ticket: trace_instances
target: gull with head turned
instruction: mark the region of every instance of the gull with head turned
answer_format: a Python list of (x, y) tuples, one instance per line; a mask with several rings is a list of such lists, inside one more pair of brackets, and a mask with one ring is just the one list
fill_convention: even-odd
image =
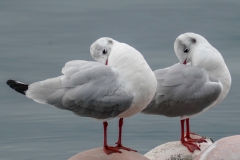
[[(226, 96), (230, 90), (231, 82), (231, 76), (227, 66), (222, 56), (217, 49), (212, 46), (205, 38), (200, 35), (193, 33), (186, 33), (181, 35), (175, 40), (174, 47), (175, 52), (180, 62), (180, 63), (174, 65), (167, 68), (161, 69), (154, 71), (156, 77), (158, 82), (157, 90), (155, 96), (148, 106), (141, 112), (145, 114), (162, 115), (169, 117), (180, 117), (181, 125), (181, 143), (185, 146), (192, 152), (200, 149), (196, 143), (206, 142), (204, 138), (198, 139), (194, 139), (190, 137), (190, 133), (189, 118), (204, 112), (220, 103)], [(186, 120), (186, 135), (184, 135), (184, 124)]]
[[(103, 150), (108, 154), (115, 152), (121, 153), (120, 149), (124, 149), (130, 151), (136, 151), (122, 145), (122, 132), (123, 118), (129, 117), (140, 112), (147, 106), (154, 96), (157, 85), (156, 77), (140, 52), (125, 43), (121, 43), (111, 38), (105, 37), (99, 39), (92, 44), (90, 48), (90, 52), (93, 58), (98, 62), (78, 60), (71, 61), (66, 63), (62, 70), (63, 74), (58, 77), (52, 78), (46, 80), (33, 83), (29, 85), (13, 80), (8, 80), (7, 84), (16, 91), (23, 94), (27, 97), (39, 103), (48, 104), (57, 108), (71, 111), (78, 116), (89, 117), (104, 121), (103, 122), (104, 130), (104, 139)], [(117, 142), (117, 146), (108, 146), (107, 141), (107, 121), (116, 117), (120, 118), (119, 123), (119, 137)]]

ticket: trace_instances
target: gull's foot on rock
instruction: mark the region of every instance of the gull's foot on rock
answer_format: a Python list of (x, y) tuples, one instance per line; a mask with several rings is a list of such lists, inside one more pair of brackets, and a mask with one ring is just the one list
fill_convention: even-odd
[[(192, 142), (201, 143), (205, 142), (206, 143), (207, 142), (205, 138), (195, 133), (190, 132), (190, 134), (185, 136), (185, 138), (186, 138), (188, 142)], [(201, 137), (199, 138), (191, 138), (190, 135), (195, 135)]]
[(126, 147), (121, 144), (117, 142), (116, 144), (118, 145), (114, 147), (116, 147), (116, 148), (125, 150), (130, 151), (132, 151), (137, 152), (137, 151), (130, 148)]
[(123, 153), (116, 147), (108, 146), (104, 146), (103, 149), (105, 153), (109, 155), (109, 154), (116, 153)]
[(196, 150), (201, 150), (199, 146), (195, 143), (186, 141), (185, 140), (180, 142), (182, 143), (182, 144), (187, 147), (190, 152), (194, 152)]

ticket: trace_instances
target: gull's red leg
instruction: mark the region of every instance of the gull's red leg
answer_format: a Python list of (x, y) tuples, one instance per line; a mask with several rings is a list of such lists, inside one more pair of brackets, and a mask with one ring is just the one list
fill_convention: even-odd
[(206, 139), (202, 137), (198, 139), (191, 138), (190, 135), (190, 134), (197, 135), (197, 134), (190, 132), (190, 126), (189, 119), (190, 118), (186, 119), (186, 128), (187, 130), (185, 138), (188, 140), (186, 141), (193, 142), (201, 143), (204, 142), (208, 142), (205, 140)]
[(105, 153), (109, 155), (109, 154), (114, 153), (121, 153), (123, 152), (119, 151), (119, 149), (115, 147), (109, 146), (107, 144), (107, 129), (108, 123), (107, 122), (103, 122), (104, 132), (104, 142), (103, 149)]
[(184, 124), (185, 120), (181, 120), (181, 139), (180, 140), (183, 145), (187, 147), (190, 152), (194, 152), (196, 150), (200, 150), (200, 149), (197, 144), (194, 144), (196, 143), (186, 141), (184, 135)]
[(123, 118), (120, 118), (119, 121), (119, 133), (118, 142), (115, 143), (117, 144), (116, 148), (121, 149), (128, 150), (129, 151), (133, 151), (137, 152), (137, 151), (130, 148), (124, 147), (122, 144), (122, 130), (123, 122)]

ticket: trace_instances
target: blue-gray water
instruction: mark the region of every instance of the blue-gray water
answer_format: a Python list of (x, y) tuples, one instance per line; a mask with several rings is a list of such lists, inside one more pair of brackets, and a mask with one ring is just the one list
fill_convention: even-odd
[[(102, 146), (103, 140), (102, 123), (89, 118), (78, 117), (70, 112), (61, 110), (45, 105), (38, 104), (9, 88), (5, 83), (9, 78), (29, 83), (61, 75), (61, 69), (67, 61), (77, 59), (92, 60), (89, 51), (89, 47), (97, 38), (108, 36), (131, 45), (136, 48), (142, 53), (153, 70), (169, 66), (178, 62), (173, 50), (173, 44), (176, 37), (182, 33), (191, 31), (202, 35), (208, 39), (211, 44), (221, 52), (230, 70), (233, 81), (231, 89), (225, 100), (218, 106), (198, 116), (191, 119), (191, 130), (201, 135), (209, 136), (216, 140), (226, 136), (240, 134), (240, 95), (240, 84), (239, 58), (240, 46), (240, 0), (225, 0), (204, 0), (200, 1), (190, 0), (175, 1), (171, 0), (134, 1), (89, 0), (84, 2), (79, 0), (20, 0), (1, 0), (0, 5), (0, 85), (1, 89), (0, 96), (1, 103), (0, 110), (0, 160), (18, 160), (38, 160), (49, 159), (53, 160), (66, 159), (82, 151)], [(179, 140), (180, 133), (179, 118), (168, 118), (161, 116), (150, 116), (139, 114), (125, 120), (123, 138), (123, 145), (136, 149), (143, 154), (155, 147), (166, 142)], [(110, 145), (117, 141), (117, 119), (109, 121), (108, 141)]]

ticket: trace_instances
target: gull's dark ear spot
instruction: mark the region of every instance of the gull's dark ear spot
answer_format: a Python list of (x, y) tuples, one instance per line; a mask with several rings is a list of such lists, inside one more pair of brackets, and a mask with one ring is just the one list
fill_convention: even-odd
[(108, 42), (110, 44), (114, 43), (113, 42), (113, 41), (109, 39)]
[(196, 39), (195, 38), (191, 38), (191, 42), (194, 43), (196, 43)]

